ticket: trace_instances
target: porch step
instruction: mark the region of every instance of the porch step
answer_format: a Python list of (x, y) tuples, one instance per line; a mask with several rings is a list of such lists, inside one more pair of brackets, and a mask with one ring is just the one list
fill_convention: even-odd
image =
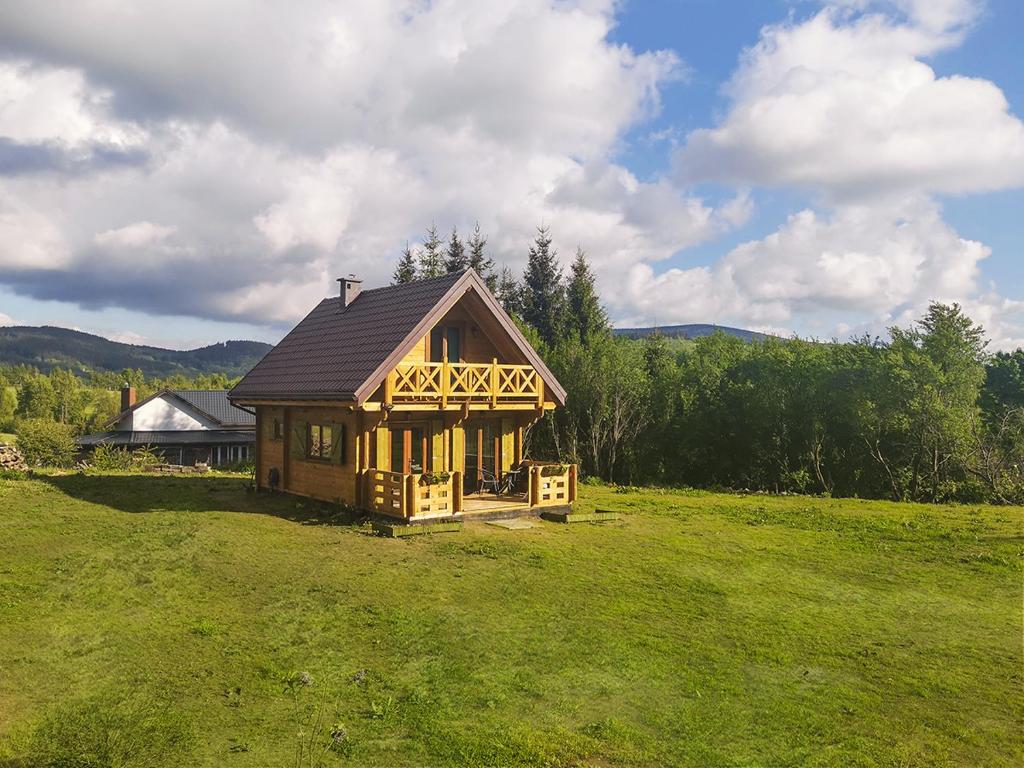
[(430, 523), (390, 523), (374, 521), (372, 527), (374, 533), (381, 536), (394, 538), (414, 535), (461, 531), (464, 527), (462, 521), (450, 521)]
[(608, 510), (596, 510), (593, 512), (574, 512), (567, 510), (553, 510), (540, 513), (542, 518), (551, 522), (568, 523), (597, 522), (605, 522), (618, 520), (622, 517), (620, 512)]

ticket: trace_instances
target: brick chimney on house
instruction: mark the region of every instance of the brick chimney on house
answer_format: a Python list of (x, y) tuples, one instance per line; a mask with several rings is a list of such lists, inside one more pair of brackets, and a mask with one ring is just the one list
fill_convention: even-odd
[(341, 307), (346, 308), (354, 301), (361, 291), (362, 280), (356, 278), (351, 274), (347, 277), (337, 279), (340, 284), (340, 289)]
[(121, 411), (122, 413), (130, 409), (136, 402), (136, 389), (126, 383), (121, 389)]

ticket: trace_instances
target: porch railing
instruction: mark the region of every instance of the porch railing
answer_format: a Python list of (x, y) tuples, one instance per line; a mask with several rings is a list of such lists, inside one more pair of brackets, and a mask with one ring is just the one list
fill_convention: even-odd
[[(388, 516), (405, 519), (425, 519), (451, 516), (463, 512), (463, 477), (461, 472), (452, 472), (448, 481), (439, 483), (424, 483), (422, 474), (408, 474), (372, 469), (365, 472), (367, 506), (373, 511)], [(577, 465), (564, 465), (542, 462), (525, 462), (526, 487), (522, 506), (533, 508), (568, 505), (577, 499)]]
[(366, 472), (368, 506), (371, 510), (385, 515), (407, 519), (414, 518), (449, 517), (462, 511), (462, 477), (460, 472), (452, 472), (448, 481), (436, 483), (424, 483), (422, 474), (408, 474), (372, 469)]
[(530, 365), (500, 364), (495, 359), (490, 363), (453, 363), (445, 362), (402, 364), (389, 374), (385, 382), (384, 399), (386, 403), (419, 402), (440, 402), (443, 407), (450, 402), (476, 402), (496, 405), (503, 402), (536, 402), (543, 406), (544, 384), (536, 370)]
[(577, 497), (577, 465), (573, 464), (564, 465), (546, 462), (526, 462), (527, 476), (527, 497), (530, 507), (563, 506), (575, 502)]

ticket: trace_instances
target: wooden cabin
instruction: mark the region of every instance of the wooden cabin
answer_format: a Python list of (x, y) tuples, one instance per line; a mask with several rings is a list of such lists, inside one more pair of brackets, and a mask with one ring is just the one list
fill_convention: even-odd
[(324, 300), (257, 364), (228, 395), (234, 404), (254, 411), (256, 419), (256, 470), (259, 487), (345, 504), (408, 522), (482, 514), (504, 514), (570, 504), (576, 498), (576, 466), (532, 460), (524, 456), (524, 431), (550, 410), (564, 404), (566, 393), (475, 271), (470, 271), (412, 283), (363, 291), (355, 278), (341, 279), (340, 297)]

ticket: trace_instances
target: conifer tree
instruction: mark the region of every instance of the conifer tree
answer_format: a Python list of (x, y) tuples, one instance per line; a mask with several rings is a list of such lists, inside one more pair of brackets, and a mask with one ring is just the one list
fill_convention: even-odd
[(392, 284), (396, 285), (414, 282), (417, 278), (417, 272), (416, 259), (407, 241), (404, 249), (394, 272)]
[(453, 227), (452, 233), (448, 244), (445, 261), (445, 269), (448, 274), (458, 273), (464, 271), (469, 265), (464, 246), (458, 235), (456, 227)]
[(468, 239), (469, 255), (468, 260), (469, 264), (485, 282), (492, 293), (496, 293), (498, 288), (498, 278), (494, 270), (494, 261), (486, 255), (485, 248), (487, 240), (481, 233), (479, 223), (476, 223), (472, 236)]
[(507, 313), (515, 317), (522, 317), (522, 292), (521, 287), (509, 267), (504, 267), (497, 282), (495, 294)]
[(570, 323), (583, 343), (586, 343), (597, 334), (602, 332), (608, 328), (608, 317), (600, 302), (595, 285), (595, 277), (582, 249), (578, 245), (575, 258), (571, 266), (571, 274), (567, 290), (567, 309)]
[(522, 316), (525, 321), (536, 329), (542, 340), (552, 346), (562, 334), (565, 297), (562, 270), (557, 261), (557, 252), (550, 248), (552, 241), (548, 227), (542, 225), (538, 230), (538, 234), (529, 251), (527, 267), (524, 274), (522, 297)]
[(436, 226), (433, 222), (427, 232), (427, 237), (419, 254), (419, 264), (418, 275), (420, 279), (430, 279), (445, 274), (444, 257), (442, 249), (443, 243), (438, 234)]

